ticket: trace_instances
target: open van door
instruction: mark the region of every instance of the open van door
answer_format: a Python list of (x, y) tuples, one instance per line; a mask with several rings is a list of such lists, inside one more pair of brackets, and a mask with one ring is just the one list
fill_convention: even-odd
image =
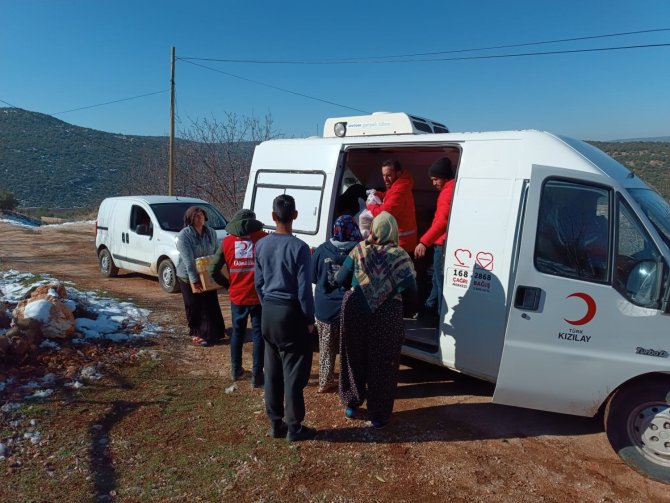
[(616, 306), (621, 297), (612, 287), (612, 276), (614, 192), (602, 175), (551, 167), (534, 165), (528, 186), (518, 255), (501, 362), (494, 397), (494, 402), (543, 410), (581, 415), (593, 415), (608, 393), (607, 385), (615, 380), (617, 362), (616, 345), (607, 336), (617, 319)]
[(334, 177), (340, 153), (341, 144), (336, 142), (328, 145), (319, 144), (305, 146), (299, 149), (291, 148), (291, 144), (287, 141), (286, 145), (275, 145), (270, 149), (266, 143), (257, 146), (254, 155), (250, 183), (254, 185), (252, 191), (247, 190), (245, 206), (253, 210), (266, 227), (271, 229), (275, 227), (271, 217), (273, 200), (278, 195), (287, 194), (295, 198), (298, 217), (293, 226), (294, 233), (311, 236), (319, 234), (321, 227), (322, 216), (327, 219), (333, 183), (328, 181)]

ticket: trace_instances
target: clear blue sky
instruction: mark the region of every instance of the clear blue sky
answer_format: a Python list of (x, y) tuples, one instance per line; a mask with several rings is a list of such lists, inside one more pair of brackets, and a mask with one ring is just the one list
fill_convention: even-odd
[[(177, 57), (232, 59), (316, 61), (448, 51), (670, 28), (670, 0), (558, 0), (460, 2), (415, 0), (411, 2), (369, 0), (324, 2), (90, 0), (0, 0), (0, 106), (11, 105), (52, 115), (76, 125), (122, 134), (163, 135), (169, 131), (170, 49), (175, 45)], [(651, 48), (507, 58), (379, 64), (300, 65), (252, 64), (194, 61), (218, 71), (212, 71), (179, 59), (176, 66), (177, 130), (188, 127), (191, 120), (206, 117), (224, 118), (225, 111), (258, 118), (271, 113), (276, 131), (290, 137), (315, 135), (327, 118), (361, 113), (232, 77), (223, 72), (365, 111), (405, 111), (444, 122), (453, 131), (540, 129), (585, 139), (613, 139), (670, 135), (670, 46)], [(670, 31), (484, 51), (438, 54), (433, 59), (670, 43)], [(159, 91), (165, 92), (128, 101), (66, 113), (61, 112)]]

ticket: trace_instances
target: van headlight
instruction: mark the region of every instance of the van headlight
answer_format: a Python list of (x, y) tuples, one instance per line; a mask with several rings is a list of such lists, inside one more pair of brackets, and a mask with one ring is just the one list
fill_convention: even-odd
[(344, 137), (346, 134), (346, 127), (347, 123), (345, 122), (336, 122), (334, 126), (334, 134), (338, 137)]

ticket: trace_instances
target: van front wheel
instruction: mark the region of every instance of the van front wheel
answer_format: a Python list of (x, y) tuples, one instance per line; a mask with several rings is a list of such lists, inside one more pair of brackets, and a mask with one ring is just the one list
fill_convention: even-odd
[(609, 402), (605, 411), (605, 428), (611, 445), (625, 463), (644, 475), (658, 481), (670, 484), (670, 379), (664, 378), (641, 381), (618, 390)]
[(106, 247), (100, 250), (98, 257), (99, 259), (99, 266), (101, 274), (106, 277), (116, 277), (119, 271), (118, 267), (115, 265), (112, 257), (110, 252)]
[(180, 289), (177, 279), (176, 269), (171, 260), (165, 259), (160, 264), (158, 270), (158, 277), (160, 286), (166, 293), (177, 293)]

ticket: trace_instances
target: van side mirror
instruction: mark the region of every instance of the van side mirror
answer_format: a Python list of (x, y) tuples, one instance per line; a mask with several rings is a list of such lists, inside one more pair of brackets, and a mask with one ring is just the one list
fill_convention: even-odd
[(662, 265), (658, 262), (650, 260), (643, 260), (636, 263), (632, 268), (627, 278), (626, 285), (626, 290), (630, 299), (637, 304), (646, 307), (657, 307), (660, 293)]

